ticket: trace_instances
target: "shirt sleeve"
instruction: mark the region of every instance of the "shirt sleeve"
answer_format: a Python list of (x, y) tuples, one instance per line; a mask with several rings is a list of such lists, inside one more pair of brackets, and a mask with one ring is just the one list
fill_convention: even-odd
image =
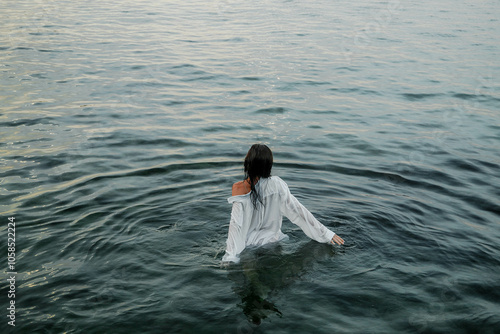
[(282, 195), (280, 205), (280, 209), (283, 215), (284, 215), (293, 223), (301, 228), (308, 237), (318, 242), (327, 243), (331, 241), (335, 233), (328, 229), (315, 218), (310, 211), (307, 210), (291, 193), (287, 185), (282, 180)]
[(243, 230), (243, 204), (240, 202), (233, 202), (233, 203), (227, 241), (226, 242), (226, 249), (225, 254), (222, 259), (222, 262), (233, 262), (237, 263), (240, 261), (239, 254), (245, 249), (246, 243), (246, 237)]

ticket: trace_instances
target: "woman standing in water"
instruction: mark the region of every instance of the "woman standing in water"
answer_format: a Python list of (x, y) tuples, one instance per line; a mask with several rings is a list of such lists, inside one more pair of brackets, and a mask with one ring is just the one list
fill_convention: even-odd
[(282, 219), (284, 214), (291, 222), (299, 226), (308, 237), (322, 243), (344, 244), (344, 240), (319, 222), (291, 193), (286, 183), (280, 178), (276, 176), (271, 176), (273, 157), (271, 150), (264, 144), (254, 144), (249, 150), (244, 161), (245, 180), (235, 183), (232, 188), (232, 195), (227, 201), (233, 205), (231, 215), (226, 251), (222, 262), (239, 262), (239, 254), (248, 246), (259, 246), (289, 238), (281, 232)]

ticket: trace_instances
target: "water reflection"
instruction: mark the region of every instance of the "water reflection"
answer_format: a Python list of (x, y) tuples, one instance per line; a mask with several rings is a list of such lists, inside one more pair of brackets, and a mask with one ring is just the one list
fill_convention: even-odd
[(228, 276), (234, 283), (233, 290), (242, 300), (238, 305), (243, 311), (249, 322), (260, 326), (262, 320), (273, 314), (282, 317), (282, 313), (271, 299), (279, 295), (281, 291), (303, 277), (320, 260), (335, 255), (335, 248), (311, 240), (292, 253), (284, 253), (282, 244), (272, 244), (257, 249), (247, 250), (242, 254), (240, 264), (229, 267)]

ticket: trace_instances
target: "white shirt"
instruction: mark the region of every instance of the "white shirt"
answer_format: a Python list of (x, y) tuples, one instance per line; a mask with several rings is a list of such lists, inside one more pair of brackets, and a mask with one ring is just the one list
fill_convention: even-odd
[(259, 246), (289, 238), (281, 230), (283, 215), (287, 217), (291, 222), (299, 226), (308, 237), (319, 242), (329, 243), (335, 234), (317, 220), (291, 193), (286, 183), (280, 177), (272, 176), (268, 178), (260, 178), (255, 187), (261, 197), (263, 205), (258, 202), (256, 210), (254, 207), (250, 196), (251, 192), (244, 195), (233, 196), (228, 198), (228, 202), (232, 204), (232, 210), (225, 254), (222, 259), (223, 262), (239, 262), (239, 254), (248, 246)]

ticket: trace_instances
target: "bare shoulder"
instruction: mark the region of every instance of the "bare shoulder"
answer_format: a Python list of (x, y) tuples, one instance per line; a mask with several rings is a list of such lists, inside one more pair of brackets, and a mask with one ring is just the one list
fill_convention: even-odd
[(232, 196), (235, 196), (247, 194), (249, 191), (250, 193), (250, 188), (247, 183), (243, 182), (244, 181), (241, 181), (234, 183), (232, 187)]

